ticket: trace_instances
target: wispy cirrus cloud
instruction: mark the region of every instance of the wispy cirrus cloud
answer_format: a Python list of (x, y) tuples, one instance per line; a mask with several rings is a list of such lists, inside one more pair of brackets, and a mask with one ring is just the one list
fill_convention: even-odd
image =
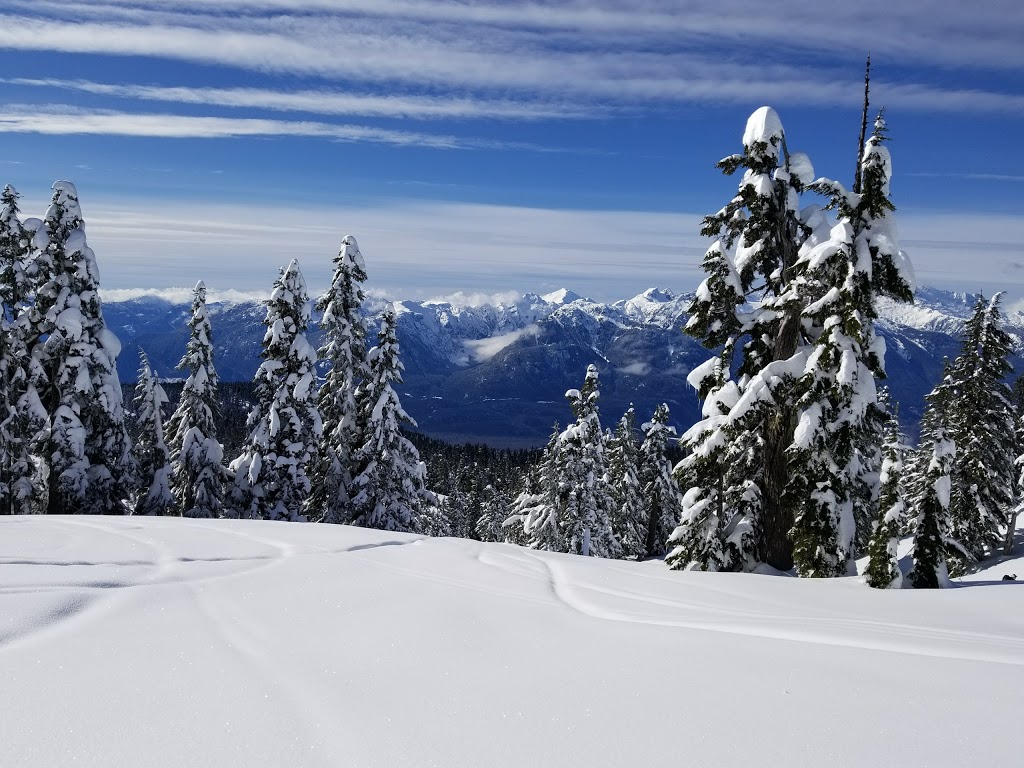
[[(370, 18), (377, 25), (444, 25), (457, 28), (517, 30), (560, 34), (563, 40), (604, 34), (634, 46), (645, 41), (673, 41), (688, 47), (713, 39), (722, 44), (766, 44), (798, 51), (821, 51), (860, 58), (866, 50), (882, 51), (889, 60), (925, 62), (941, 67), (979, 66), (1010, 70), (1020, 66), (1024, 58), (1019, 42), (1024, 26), (1016, 0), (988, 0), (983, 4), (957, 4), (939, 0), (908, 0), (898, 3), (876, 0), (830, 6), (826, 12), (810, 13), (802, 0), (778, 0), (767, 14), (760, 0), (692, 0), (683, 5), (673, 0), (574, 0), (530, 0), (526, 2), (459, 2), (452, 0), (84, 0), (72, 6), (51, 0), (8, 0), (11, 8), (64, 17), (126, 19), (141, 22), (188, 16), (193, 24), (209, 23), (232, 13), (254, 16), (300, 15), (321, 23), (339, 21), (351, 24)], [(757, 18), (757, 24), (738, 21)]]
[(120, 112), (107, 110), (96, 111), (64, 105), (7, 105), (0, 108), (0, 133), (31, 133), (51, 135), (105, 135), (159, 138), (204, 138), (208, 139), (250, 137), (311, 137), (350, 142), (365, 142), (404, 146), (416, 146), (440, 149), (503, 149), (512, 148), (546, 152), (560, 151), (554, 148), (515, 142), (506, 142), (376, 128), (367, 126), (334, 124), (312, 121), (291, 121), (250, 118), (232, 118)]
[(16, 78), (0, 78), (0, 82), (23, 86), (59, 89), (127, 99), (223, 107), (268, 109), (276, 111), (303, 112), (325, 115), (345, 115), (394, 118), (435, 119), (494, 119), (535, 120), (559, 118), (579, 119), (605, 116), (611, 111), (608, 107), (592, 104), (504, 99), (483, 99), (453, 96), (380, 95), (323, 89), (315, 90), (278, 90), (245, 87), (231, 88), (132, 85), (100, 83), (83, 80)]
[(912, 177), (927, 178), (948, 178), (978, 181), (1011, 182), (1016, 183), (1024, 182), (1024, 175), (978, 172), (912, 172), (905, 174)]
[[(123, 2), (77, 5), (44, 18), (34, 3), (32, 13), (0, 15), (0, 48), (156, 57), (239, 68), (274, 75), (297, 75), (364, 84), (444, 92), (450, 104), (418, 92), (405, 97), (409, 117), (456, 114), (498, 117), (515, 111), (543, 118), (560, 116), (529, 99), (570, 101), (567, 117), (589, 114), (588, 104), (748, 103), (752, 101), (848, 106), (857, 102), (856, 69), (847, 65), (868, 50), (885, 50), (886, 62), (924, 61), (939, 67), (972, 65), (1000, 69), (1024, 65), (1024, 49), (1018, 43), (1024, 24), (984, 9), (925, 15), (935, 4), (925, 0), (885, 8), (885, 23), (868, 24), (871, 8), (848, 6), (810, 17), (803, 13), (798, 36), (784, 8), (767, 15), (746, 0), (689, 4), (682, 10), (669, 3), (531, 3), (377, 2), (307, 3), (303, 2)], [(1019, 93), (911, 82), (876, 80), (878, 98), (914, 110), (1024, 111), (1024, 98)], [(226, 98), (276, 110), (310, 103), (300, 94), (290, 101), (268, 94), (235, 93)], [(172, 99), (172, 90), (139, 91), (132, 98)], [(800, 52), (829, 52), (828, 63), (810, 62)], [(770, 44), (778, 56), (768, 65), (758, 48)], [(362, 107), (380, 110), (403, 108), (400, 100)], [(325, 100), (325, 109), (349, 109), (351, 102)], [(181, 93), (178, 97), (200, 103), (202, 92)], [(758, 16), (759, 24), (736, 24), (734, 19)], [(480, 98), (498, 90), (505, 98)]]

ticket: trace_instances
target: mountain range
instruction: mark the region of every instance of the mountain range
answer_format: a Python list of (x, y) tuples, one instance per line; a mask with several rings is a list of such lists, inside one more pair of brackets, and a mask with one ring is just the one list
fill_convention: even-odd
[[(438, 301), (393, 301), (406, 379), (400, 389), (404, 404), (423, 432), (446, 440), (482, 442), (503, 446), (543, 445), (556, 422), (564, 425), (572, 416), (564, 397), (565, 390), (581, 386), (587, 365), (596, 363), (601, 375), (601, 414), (608, 427), (633, 403), (640, 424), (649, 417), (658, 403), (668, 402), (676, 429), (684, 429), (700, 416), (696, 393), (684, 382), (687, 373), (711, 354), (681, 331), (693, 295), (652, 288), (637, 296), (610, 304), (593, 301), (565, 289), (544, 295), (530, 293), (517, 300), (475, 305)], [(877, 329), (887, 342), (888, 383), (907, 431), (915, 435), (926, 393), (939, 381), (944, 357), (954, 358), (959, 351), (959, 335), (977, 296), (923, 288), (912, 305), (883, 301)], [(163, 377), (173, 379), (187, 340), (188, 305), (152, 296), (104, 303), (105, 320), (124, 345), (118, 364), (121, 381), (135, 381), (140, 348)], [(257, 300), (209, 304), (217, 369), (223, 381), (250, 380), (258, 367), (265, 309)], [(1024, 313), (1009, 312), (1006, 326), (1022, 352)], [(364, 305), (372, 326), (387, 302), (375, 298)], [(311, 341), (318, 345), (322, 337), (314, 322), (310, 330)], [(1023, 360), (1016, 354), (1011, 361), (1019, 371)]]

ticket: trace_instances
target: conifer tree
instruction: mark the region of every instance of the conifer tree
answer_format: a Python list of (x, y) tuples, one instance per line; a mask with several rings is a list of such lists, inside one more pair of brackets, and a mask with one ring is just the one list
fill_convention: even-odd
[(948, 586), (949, 578), (947, 559), (952, 550), (961, 548), (951, 537), (951, 524), (949, 509), (952, 465), (956, 455), (956, 445), (949, 439), (940, 421), (929, 444), (930, 456), (919, 497), (915, 499), (912, 508), (915, 513), (915, 531), (913, 549), (913, 568), (909, 576), (910, 583), (916, 588), (936, 588)]
[[(1015, 468), (1018, 473), (1015, 488), (1016, 494), (1013, 505), (1007, 510), (1006, 523), (1002, 547), (1002, 555), (1010, 555), (1013, 549), (1016, 529), (1016, 522), (1019, 514), (1024, 508), (1024, 452), (1015, 458)], [(1018, 419), (1016, 429), (1018, 452), (1024, 450), (1024, 413)]]
[(950, 426), (956, 411), (957, 388), (955, 384), (952, 364), (946, 359), (942, 381), (926, 396), (927, 405), (921, 421), (921, 436), (907, 480), (907, 502), (910, 531), (914, 538), (914, 567), (909, 582), (914, 586), (944, 586), (948, 576), (960, 574), (973, 559), (963, 546), (955, 539), (949, 510), (957, 450)]
[(577, 420), (558, 436), (558, 450), (555, 464), (556, 492), (555, 500), (560, 529), (568, 552), (581, 555), (613, 558), (621, 556), (621, 546), (614, 536), (611, 525), (611, 497), (606, 479), (603, 432), (598, 415), (599, 385), (597, 368), (591, 364), (587, 370), (583, 387), (579, 390), (571, 389), (566, 394)]
[(879, 405), (888, 415), (884, 430), (883, 457), (880, 480), (879, 518), (875, 523), (867, 549), (869, 559), (865, 575), (868, 585), (877, 588), (898, 588), (902, 586), (903, 578), (898, 562), (898, 544), (905, 525), (906, 510), (905, 491), (902, 481), (904, 472), (904, 457), (908, 451), (898, 421), (898, 406), (891, 406), (887, 389), (883, 388), (879, 393)]
[[(761, 561), (786, 571), (795, 562), (800, 575), (829, 576), (849, 572), (856, 552), (857, 522), (870, 520), (877, 493), (879, 414), (875, 401), (874, 377), (883, 375), (884, 346), (874, 334), (875, 300), (880, 294), (909, 299), (909, 264), (896, 243), (888, 194), (890, 166), (881, 119), (862, 153), (863, 193), (850, 195), (837, 182), (819, 181), (814, 186), (839, 213), (839, 223), (831, 227), (823, 212), (811, 206), (798, 213), (798, 196), (814, 174), (807, 159), (788, 152), (782, 127), (774, 111), (763, 107), (748, 120), (743, 152), (719, 163), (727, 173), (746, 168), (737, 197), (719, 213), (706, 219), (703, 234), (719, 237), (704, 259), (708, 277), (697, 291), (686, 330), (710, 347), (722, 346), (722, 354), (694, 370), (688, 380), (705, 400), (704, 419), (683, 437), (693, 457), (680, 468), (685, 484), (683, 526), (673, 537), (672, 567), (751, 568)], [(742, 356), (734, 383), (729, 377), (739, 341)]]
[(474, 531), (477, 539), (484, 542), (501, 542), (506, 540), (506, 531), (503, 525), (509, 514), (510, 501), (506, 493), (492, 484), (488, 484), (483, 490), (480, 515), (474, 525)]
[(402, 425), (416, 426), (415, 422), (403, 409), (393, 385), (401, 383), (403, 366), (400, 359), (394, 310), (389, 308), (382, 315), (377, 345), (368, 352), (369, 373), (359, 393), (360, 410), (357, 422), (364, 426), (360, 445), (354, 455), (360, 470), (352, 482), (356, 492), (352, 498), (353, 524), (365, 527), (396, 531), (414, 531), (417, 519), (423, 514), (426, 507), (438, 504), (435, 495), (426, 488), (426, 468), (417, 450), (401, 431)]
[(38, 335), (31, 353), (45, 371), (46, 389), (40, 398), (50, 417), (51, 429), (43, 460), (49, 463), (48, 512), (60, 514), (89, 513), (123, 513), (135, 469), (124, 419), (121, 389), (115, 364), (121, 345), (104, 323), (98, 288), (99, 278), (94, 253), (87, 243), (76, 187), (68, 181), (58, 181), (41, 229), (35, 235), (40, 283), (31, 313), (32, 333)]
[(321, 418), (315, 404), (316, 354), (305, 335), (310, 319), (309, 301), (306, 285), (297, 261), (293, 259), (276, 280), (267, 306), (266, 331), (263, 342), (262, 363), (254, 378), (257, 403), (249, 417), (250, 434), (241, 454), (229, 465), (234, 477), (232, 504), (239, 517), (296, 521), (304, 519), (300, 511), (312, 488), (307, 470), (322, 432)]
[(989, 301), (979, 296), (970, 319), (966, 323), (965, 334), (960, 354), (952, 364), (951, 379), (956, 396), (949, 409), (948, 430), (959, 448), (953, 470), (953, 484), (950, 503), (953, 536), (975, 560), (995, 551), (1002, 538), (1001, 532), (1014, 501), (1016, 476), (1014, 462), (1019, 451), (1016, 432), (1017, 422), (1011, 391), (1005, 380), (1013, 370), (1007, 359), (1013, 349), (1012, 338), (1003, 330), (1000, 306), (1001, 294), (997, 294)]
[(34, 447), (40, 444), (48, 429), (49, 420), (39, 398), (36, 386), (42, 378), (41, 371), (30, 355), (31, 327), (27, 311), (31, 290), (31, 282), (28, 276), (31, 235), (23, 226), (19, 217), (18, 192), (7, 185), (0, 196), (0, 351), (0, 514), (22, 514), (34, 511), (33, 502), (37, 494), (36, 487), (42, 485), (42, 478), (36, 477), (38, 463), (32, 459)]
[(641, 425), (645, 436), (641, 449), (640, 469), (641, 495), (643, 501), (644, 535), (645, 543), (643, 557), (654, 557), (666, 554), (665, 544), (680, 522), (682, 498), (673, 474), (673, 468), (667, 456), (668, 444), (675, 436), (675, 429), (668, 424), (670, 414), (668, 404), (659, 404), (650, 421)]
[(361, 309), (364, 298), (362, 284), (367, 278), (364, 262), (355, 238), (349, 235), (342, 240), (338, 256), (334, 259), (334, 272), (330, 288), (317, 302), (317, 310), (323, 313), (321, 327), (324, 334), (324, 343), (318, 354), (330, 366), (319, 392), (317, 404), (323, 420), (323, 436), (311, 476), (313, 487), (307, 508), (311, 519), (332, 523), (346, 522), (351, 514), (352, 481), (356, 470), (353, 456), (364, 427), (358, 421), (357, 388), (367, 375), (366, 346), (367, 332)]
[(813, 188), (830, 197), (830, 204), (839, 214), (839, 221), (824, 242), (806, 241), (799, 258), (813, 301), (802, 312), (806, 322), (821, 329), (798, 386), (800, 415), (790, 452), (792, 476), (788, 491), (797, 510), (793, 532), (795, 562), (800, 575), (835, 576), (853, 571), (859, 518), (862, 530), (874, 514), (856, 508), (870, 505), (877, 497), (873, 470), (883, 415), (877, 404), (875, 377), (884, 377), (884, 341), (874, 333), (877, 297), (883, 295), (910, 302), (912, 296), (905, 256), (899, 249), (890, 215), (895, 209), (889, 198), (891, 161), (885, 145), (885, 124), (880, 114), (863, 153), (860, 195), (849, 193), (836, 181), (817, 181)]
[(606, 436), (607, 456), (607, 479), (612, 505), (611, 523), (613, 531), (621, 545), (623, 557), (634, 559), (643, 558), (647, 553), (648, 518), (641, 494), (641, 482), (639, 474), (640, 447), (636, 439), (636, 418), (634, 409), (631, 405), (616, 426), (615, 432)]
[(682, 490), (680, 525), (669, 535), (667, 563), (672, 569), (697, 569), (709, 571), (751, 570), (757, 565), (758, 537), (756, 527), (761, 507), (761, 487), (758, 481), (762, 471), (763, 441), (757, 432), (732, 429), (728, 422), (730, 409), (739, 402), (739, 387), (719, 372), (708, 376), (702, 368), (722, 368), (722, 360), (713, 359), (691, 372), (687, 381), (707, 387), (710, 380), (715, 382), (705, 394), (702, 413), (704, 417), (682, 436), (681, 441), (690, 448), (688, 455), (675, 467), (673, 475)]
[[(799, 352), (808, 343), (801, 322), (801, 295), (794, 289), (802, 271), (796, 260), (807, 230), (800, 216), (798, 194), (814, 175), (806, 156), (789, 154), (781, 122), (773, 109), (764, 106), (749, 117), (743, 139), (743, 152), (718, 162), (726, 175), (744, 170), (737, 195), (719, 212), (704, 219), (702, 234), (716, 239), (705, 256), (704, 269), (708, 276), (697, 290), (685, 331), (712, 349), (722, 347), (722, 353), (694, 371), (689, 380), (703, 398), (714, 399), (711, 408), (705, 400), (705, 420), (683, 436), (691, 452), (699, 457), (688, 466), (683, 523), (694, 528), (689, 535), (681, 531), (672, 539), (688, 541), (669, 562), (674, 567), (729, 567), (762, 561), (786, 571), (792, 564), (792, 546), (788, 536), (795, 510), (783, 497), (789, 476), (787, 450), (792, 440), (797, 415), (792, 390), (805, 362)], [(745, 548), (734, 557), (723, 552), (723, 530), (738, 512), (744, 515), (741, 528), (752, 533), (736, 542)], [(743, 442), (744, 474), (738, 474), (726, 447)], [(735, 353), (741, 353), (736, 382), (729, 380)], [(742, 507), (725, 506), (735, 497), (745, 500)], [(753, 310), (746, 308), (748, 299), (758, 302)]]
[(173, 497), (170, 490), (170, 454), (164, 440), (163, 410), (168, 400), (156, 374), (152, 371), (148, 357), (140, 350), (140, 366), (135, 401), (137, 416), (141, 429), (135, 448), (135, 453), (139, 466), (139, 493), (134, 509), (135, 515), (167, 515), (173, 509)]
[(217, 422), (219, 413), (218, 376), (214, 367), (212, 331), (206, 305), (207, 289), (201, 280), (195, 287), (189, 323), (190, 337), (178, 368), (188, 372), (177, 407), (166, 424), (167, 442), (172, 464), (171, 487), (176, 510), (185, 517), (206, 518), (218, 517), (223, 509), (223, 482), (225, 475), (222, 447), (217, 439)]
[(511, 514), (503, 526), (515, 534), (517, 523), (521, 523), (522, 536), (525, 544), (531, 548), (545, 551), (564, 552), (568, 551), (559, 514), (558, 498), (559, 486), (557, 470), (561, 445), (559, 440), (561, 432), (556, 423), (539, 463), (528, 475), (523, 490), (513, 502)]

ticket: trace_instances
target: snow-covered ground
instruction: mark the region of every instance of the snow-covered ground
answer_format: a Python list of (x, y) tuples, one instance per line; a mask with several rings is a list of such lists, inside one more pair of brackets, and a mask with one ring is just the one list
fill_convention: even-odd
[[(520, 548), (323, 525), (173, 519), (0, 517), (0, 765), (9, 766), (590, 766), (1019, 766), (1018, 732), (1024, 701), (1024, 560), (1010, 561), (973, 575), (949, 591), (872, 591), (854, 579), (818, 581), (731, 574), (674, 573), (659, 563), (636, 564), (535, 553)], [(1005, 572), (1017, 572), (1022, 582), (999, 581)]]

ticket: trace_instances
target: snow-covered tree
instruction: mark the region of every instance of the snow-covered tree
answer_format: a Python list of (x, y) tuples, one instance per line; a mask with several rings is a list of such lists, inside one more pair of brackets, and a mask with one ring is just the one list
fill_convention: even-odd
[(884, 415), (877, 405), (875, 378), (884, 376), (884, 340), (875, 334), (876, 298), (883, 295), (910, 302), (912, 296), (907, 258), (899, 249), (889, 196), (892, 163), (885, 145), (885, 125), (880, 114), (862, 155), (862, 193), (847, 192), (839, 182), (820, 180), (813, 187), (830, 198), (830, 206), (838, 211), (839, 221), (824, 241), (806, 240), (799, 257), (811, 302), (802, 312), (806, 324), (821, 329), (798, 386), (800, 414), (792, 445), (789, 493), (797, 510), (793, 532), (795, 565), (802, 576), (835, 576), (851, 572), (856, 551), (858, 516), (863, 529), (874, 514), (856, 509), (877, 500), (875, 459)]
[(140, 367), (135, 399), (136, 415), (141, 428), (139, 437), (135, 447), (135, 454), (138, 462), (139, 494), (133, 511), (137, 515), (166, 515), (172, 510), (174, 501), (170, 489), (170, 453), (165, 443), (164, 432), (163, 411), (168, 399), (145, 353), (140, 350)]
[(996, 294), (989, 302), (979, 295), (971, 318), (967, 321), (961, 352), (951, 366), (951, 383), (956, 395), (948, 411), (947, 427), (958, 448), (953, 470), (953, 483), (950, 504), (953, 536), (976, 560), (995, 550), (1002, 539), (1001, 530), (1014, 503), (1017, 474), (1014, 463), (1019, 450), (1016, 431), (1017, 418), (1006, 377), (1013, 371), (1008, 359), (1013, 349), (1012, 338), (1003, 330), (1000, 306), (1001, 294)]
[(22, 514), (35, 511), (34, 501), (38, 494), (36, 488), (44, 484), (37, 474), (41, 463), (33, 459), (33, 448), (41, 443), (48, 429), (49, 419), (40, 401), (36, 387), (42, 378), (42, 370), (30, 355), (31, 327), (27, 310), (31, 291), (31, 282), (28, 275), (31, 233), (25, 230), (19, 217), (18, 193), (8, 185), (0, 196), (0, 349), (0, 514)]
[(621, 557), (621, 547), (612, 530), (612, 500), (606, 477), (603, 431), (599, 420), (598, 403), (600, 395), (597, 367), (590, 365), (587, 370), (583, 388), (567, 390), (566, 397), (577, 419), (558, 436), (558, 449), (554, 466), (554, 476), (556, 484), (555, 505), (559, 529), (567, 552), (589, 556), (612, 558)]
[(426, 468), (415, 447), (401, 432), (402, 425), (416, 426), (415, 422), (403, 409), (394, 385), (402, 383), (402, 365), (396, 333), (397, 320), (393, 308), (383, 312), (377, 345), (368, 352), (369, 373), (357, 397), (360, 407), (357, 422), (363, 426), (360, 444), (354, 455), (359, 471), (353, 482), (355, 492), (352, 496), (353, 524), (365, 527), (396, 531), (412, 531), (427, 505), (437, 505), (436, 497), (426, 486)]
[(913, 567), (909, 577), (910, 583), (916, 588), (938, 588), (947, 586), (949, 579), (947, 559), (951, 552), (961, 548), (952, 538), (949, 510), (952, 468), (956, 453), (956, 445), (947, 437), (944, 427), (938, 426), (929, 445), (930, 457), (919, 497), (911, 504), (915, 515), (915, 529), (913, 549)]
[(668, 404), (659, 404), (650, 420), (641, 426), (645, 436), (640, 452), (640, 472), (642, 508), (644, 523), (644, 556), (653, 557), (665, 554), (667, 542), (680, 523), (682, 497), (674, 476), (672, 465), (667, 455), (669, 441), (675, 438), (675, 428), (668, 424), (670, 414)]
[(561, 431), (556, 424), (537, 466), (528, 473), (523, 489), (513, 502), (510, 516), (502, 526), (510, 532), (509, 540), (516, 542), (520, 530), (525, 544), (531, 548), (545, 551), (566, 552), (567, 547), (558, 512), (558, 469)]
[(685, 489), (681, 498), (680, 525), (669, 535), (667, 564), (674, 569), (697, 569), (709, 571), (752, 570), (757, 564), (758, 538), (755, 526), (760, 518), (764, 442), (757, 432), (735, 429), (729, 424), (729, 411), (740, 399), (739, 387), (719, 374), (706, 375), (704, 368), (721, 368), (721, 360), (714, 358), (691, 372), (687, 380), (693, 385), (715, 383), (704, 391), (703, 418), (683, 434), (681, 441), (691, 451), (675, 468), (673, 474), (680, 489)]
[(505, 492), (493, 485), (488, 485), (483, 488), (480, 514), (475, 523), (474, 530), (477, 539), (486, 542), (501, 542), (506, 540), (506, 530), (503, 525), (509, 514), (510, 501)]
[[(1011, 555), (1014, 544), (1017, 517), (1024, 509), (1024, 452), (1016, 457), (1015, 464), (1018, 474), (1015, 487), (1016, 495), (1014, 503), (1007, 511), (1007, 515), (1001, 552), (1005, 555)], [(1017, 433), (1018, 451), (1024, 450), (1024, 414), (1017, 421)]]
[[(774, 110), (765, 106), (751, 114), (744, 133), (742, 153), (725, 158), (717, 165), (728, 175), (744, 170), (737, 194), (723, 209), (703, 220), (702, 235), (717, 238), (703, 259), (707, 277), (696, 292), (685, 331), (712, 349), (721, 347), (721, 354), (696, 369), (688, 380), (705, 400), (704, 419), (683, 437), (694, 459), (685, 469), (684, 524), (694, 530), (673, 536), (677, 549), (684, 538), (688, 543), (668, 561), (674, 567), (736, 568), (763, 561), (785, 570), (792, 566), (792, 546), (789, 535), (794, 514), (793, 503), (782, 498), (789, 478), (787, 447), (791, 444), (797, 416), (792, 389), (803, 370), (808, 340), (801, 321), (802, 295), (794, 288), (802, 271), (797, 258), (807, 232), (799, 212), (799, 194), (814, 173), (806, 156), (789, 153), (781, 121)], [(740, 526), (751, 533), (734, 542), (744, 548), (737, 555), (724, 552), (724, 528)], [(745, 463), (739, 470), (727, 454), (741, 442)], [(735, 382), (730, 379), (735, 353), (741, 353)], [(735, 514), (745, 515), (733, 526)], [(743, 499), (742, 508), (732, 503)]]
[(186, 517), (207, 518), (218, 517), (223, 509), (223, 482), (225, 474), (222, 448), (217, 439), (218, 393), (218, 376), (214, 366), (212, 332), (206, 305), (207, 289), (201, 280), (195, 287), (189, 323), (190, 337), (178, 368), (188, 372), (177, 407), (166, 425), (167, 442), (172, 462), (171, 489), (178, 512)]
[(99, 279), (95, 256), (87, 241), (76, 188), (71, 182), (59, 181), (53, 185), (54, 193), (42, 224), (34, 238), (39, 285), (34, 306), (30, 312), (33, 334), (39, 334), (31, 352), (46, 374), (46, 389), (40, 398), (50, 417), (51, 429), (43, 460), (49, 463), (48, 512), (53, 513), (123, 513), (135, 469), (124, 419), (121, 389), (115, 364), (121, 345), (104, 321), (98, 289)]
[[(814, 175), (807, 157), (789, 153), (779, 117), (767, 106), (750, 116), (744, 138), (744, 152), (720, 161), (726, 174), (745, 168), (738, 195), (717, 214), (705, 218), (703, 234), (718, 238), (705, 256), (707, 278), (697, 291), (686, 330), (722, 354), (694, 370), (688, 380), (705, 400), (704, 419), (683, 436), (692, 456), (679, 470), (685, 484), (683, 530), (672, 536), (677, 549), (668, 560), (672, 567), (751, 568), (761, 561), (786, 571), (795, 562), (801, 575), (837, 575), (848, 571), (854, 552), (857, 518), (870, 518), (868, 507), (877, 496), (879, 415), (875, 400), (874, 378), (883, 374), (884, 346), (872, 331), (878, 295), (909, 298), (909, 264), (896, 242), (888, 191), (891, 169), (881, 120), (862, 152), (863, 192), (849, 194), (837, 182), (817, 181), (814, 188), (828, 197), (840, 220), (834, 225), (814, 205), (799, 210), (799, 195)], [(733, 357), (743, 353), (732, 380)]]
[(648, 514), (642, 495), (639, 464), (640, 460), (640, 447), (636, 438), (636, 418), (634, 409), (631, 405), (616, 426), (615, 432), (606, 437), (607, 465), (606, 475), (612, 502), (611, 522), (613, 531), (621, 545), (623, 557), (635, 559), (644, 557), (647, 553)]
[(358, 423), (359, 412), (356, 397), (357, 388), (367, 375), (366, 344), (367, 332), (361, 309), (364, 298), (362, 284), (367, 278), (364, 262), (355, 238), (349, 235), (342, 240), (338, 256), (334, 259), (334, 272), (330, 288), (317, 302), (317, 310), (323, 313), (321, 325), (325, 340), (319, 356), (329, 367), (318, 396), (318, 407), (323, 420), (323, 436), (311, 476), (313, 487), (307, 507), (310, 519), (333, 523), (347, 522), (351, 515), (352, 482), (356, 470), (353, 456), (364, 427)]
[(267, 307), (261, 364), (254, 378), (256, 403), (248, 419), (250, 433), (241, 453), (229, 466), (234, 478), (232, 501), (234, 513), (241, 517), (296, 521), (304, 519), (301, 511), (311, 489), (308, 468), (322, 433), (321, 419), (315, 403), (316, 353), (305, 336), (310, 318), (308, 291), (297, 261), (293, 259), (275, 281)]
[(907, 509), (903, 484), (904, 460), (908, 451), (898, 420), (898, 407), (890, 405), (888, 390), (884, 388), (879, 392), (879, 405), (888, 415), (884, 431), (879, 504), (880, 516), (875, 522), (867, 549), (869, 560), (865, 574), (867, 583), (874, 588), (898, 588), (902, 586), (903, 578), (898, 562), (898, 544), (904, 528)]

